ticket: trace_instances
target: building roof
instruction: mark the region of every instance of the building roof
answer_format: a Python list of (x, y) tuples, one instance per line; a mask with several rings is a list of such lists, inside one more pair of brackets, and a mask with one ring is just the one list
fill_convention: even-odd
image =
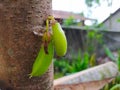
[(95, 19), (87, 18), (83, 16), (80, 16), (80, 14), (76, 14), (71, 12), (61, 11), (53, 10), (53, 16), (56, 18), (62, 19), (66, 19), (70, 17), (71, 16), (73, 16), (74, 19), (78, 19), (82, 21), (87, 20), (97, 20)]
[(101, 23), (104, 23), (117, 13), (120, 12), (120, 8), (118, 9), (107, 18)]

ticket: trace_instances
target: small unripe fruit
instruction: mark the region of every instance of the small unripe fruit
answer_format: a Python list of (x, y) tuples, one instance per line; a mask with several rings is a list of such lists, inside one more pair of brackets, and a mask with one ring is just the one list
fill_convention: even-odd
[(53, 24), (52, 25), (53, 39), (54, 45), (56, 52), (57, 55), (60, 56), (64, 56), (66, 54), (67, 48), (67, 42), (65, 34), (61, 27), (61, 25), (57, 22), (56, 22)]
[(33, 77), (37, 76), (41, 76), (46, 73), (52, 61), (54, 54), (54, 49), (52, 41), (48, 44), (48, 54), (45, 53), (44, 49), (44, 45), (42, 45), (37, 57), (33, 65), (31, 75), (30, 73), (30, 78)]

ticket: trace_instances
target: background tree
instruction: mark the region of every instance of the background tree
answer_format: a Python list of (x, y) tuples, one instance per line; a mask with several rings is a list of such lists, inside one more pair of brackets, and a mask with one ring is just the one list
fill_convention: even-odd
[(0, 89), (3, 90), (48, 90), (52, 90), (53, 85), (52, 82), (53, 79), (52, 64), (48, 71), (49, 72), (45, 73), (42, 77), (36, 77), (29, 79), (29, 75), (27, 75), (31, 72), (32, 66), (32, 65), (35, 59), (40, 48), (41, 42), (41, 38), (36, 35), (33, 34), (34, 29), (36, 28), (36, 30), (43, 30), (45, 29), (45, 25), (44, 22), (48, 16), (49, 15), (51, 15), (51, 4), (52, 0), (0, 0)]
[[(113, 8), (112, 7), (113, 0), (85, 0), (85, 3), (87, 7), (88, 11), (88, 15), (89, 15), (94, 12), (92, 10), (96, 8), (96, 7), (100, 7), (102, 4), (106, 2), (108, 6), (109, 7)], [(111, 13), (110, 12), (110, 14), (111, 14)]]

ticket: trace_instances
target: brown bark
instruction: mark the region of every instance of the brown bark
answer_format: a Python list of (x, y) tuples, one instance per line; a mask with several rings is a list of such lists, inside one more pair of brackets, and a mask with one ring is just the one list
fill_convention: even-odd
[(10, 90), (52, 90), (53, 85), (52, 84), (53, 77), (52, 66), (50, 67), (47, 73), (46, 73), (41, 77), (37, 77), (29, 79), (29, 75), (27, 75), (31, 72), (32, 66), (32, 65), (35, 59), (40, 48), (41, 42), (41, 38), (33, 34), (33, 28), (40, 27), (44, 28), (45, 26), (44, 22), (48, 16), (49, 15), (51, 14), (51, 0), (0, 0), (0, 89), (5, 90), (9, 87)]

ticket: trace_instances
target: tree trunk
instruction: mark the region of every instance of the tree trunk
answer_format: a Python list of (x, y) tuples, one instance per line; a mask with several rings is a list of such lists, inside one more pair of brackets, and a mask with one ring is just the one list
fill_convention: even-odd
[(34, 77), (30, 79), (29, 76), (30, 73), (32, 68), (32, 65), (35, 59), (40, 48), (41, 42), (41, 37), (37, 37), (39, 36), (33, 34), (33, 31), (35, 27), (38, 31), (39, 30), (45, 29), (45, 21), (49, 14), (50, 16), (52, 11), (51, 8), (51, 0), (0, 0), (0, 90), (52, 90), (53, 88), (53, 75), (52, 64), (49, 69), (43, 76), (39, 77)]

